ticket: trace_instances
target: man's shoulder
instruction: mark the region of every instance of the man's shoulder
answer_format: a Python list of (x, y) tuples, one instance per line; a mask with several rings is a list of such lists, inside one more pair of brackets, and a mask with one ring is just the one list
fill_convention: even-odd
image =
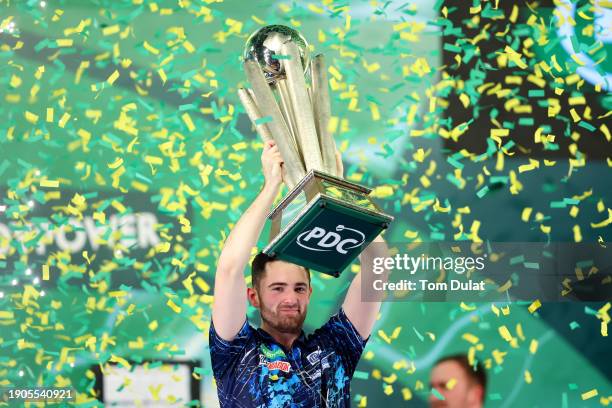
[(211, 319), (209, 334), (209, 341), (211, 348), (216, 347), (220, 347), (224, 348), (238, 345), (242, 346), (257, 340), (257, 331), (249, 322), (246, 318), (245, 321), (236, 335), (231, 339), (223, 339), (217, 332)]
[(341, 307), (336, 313), (328, 319), (329, 320), (307, 337), (307, 342), (311, 344), (316, 342), (320, 347), (327, 346), (332, 347), (340, 345), (343, 346), (349, 346), (357, 348), (363, 348), (368, 340), (363, 340), (354, 326)]
[(339, 309), (336, 313), (330, 316), (329, 319), (318, 328), (315, 329), (312, 333), (307, 336), (307, 342), (311, 342), (311, 341), (321, 337), (326, 337), (333, 336), (336, 329), (341, 327), (345, 327), (349, 323), (343, 310)]

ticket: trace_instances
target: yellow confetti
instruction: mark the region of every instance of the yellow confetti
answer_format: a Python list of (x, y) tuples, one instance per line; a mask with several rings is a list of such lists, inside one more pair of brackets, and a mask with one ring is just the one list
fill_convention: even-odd
[(419, 234), (418, 231), (414, 231), (406, 230), (404, 234), (404, 237), (409, 239), (413, 239), (417, 238), (418, 234)]
[(377, 334), (386, 342), (389, 344), (391, 343), (391, 338), (388, 337), (386, 333), (382, 330), (378, 330)]
[(116, 169), (123, 165), (123, 159), (119, 157), (117, 157), (114, 162), (108, 164), (108, 167), (111, 169)]
[(604, 338), (608, 336), (608, 325), (611, 320), (611, 318), (609, 314), (609, 311), (611, 307), (611, 303), (609, 301), (608, 303), (598, 310), (596, 315), (598, 319), (602, 320), (601, 323), (601, 334)]
[(128, 348), (133, 349), (143, 349), (144, 347), (144, 342), (142, 338), (143, 337), (138, 336), (136, 341), (128, 341)]
[(521, 214), (521, 219), (524, 223), (525, 222), (529, 221), (529, 216), (531, 215), (531, 211), (533, 211), (533, 209), (529, 207), (525, 207), (524, 209), (523, 207), (523, 211)]
[[(509, 290), (513, 285), (511, 280), (509, 278), (505, 283), (498, 288), (497, 287), (497, 292), (502, 293), (503, 293)], [(503, 312), (503, 309), (502, 310)]]
[(20, 86), (22, 82), (21, 78), (15, 75), (12, 75), (10, 81), (10, 85), (11, 87), (16, 88)]
[(14, 317), (14, 312), (10, 311), (4, 311), (0, 310), (0, 319), (13, 319)]
[(500, 313), (499, 308), (498, 308), (494, 305), (492, 303), (491, 308), (494, 314), (498, 317), (500, 316)]
[(537, 168), (539, 168), (539, 161), (530, 158), (529, 161), (531, 163), (522, 165), (519, 166), (519, 173), (523, 173), (524, 172), (533, 170)]
[(60, 119), (58, 123), (58, 124), (60, 128), (64, 128), (71, 115), (67, 113), (64, 113)]
[(612, 141), (612, 137), (610, 131), (606, 125), (604, 124), (603, 123), (600, 127), (600, 129), (608, 142)]
[(523, 69), (527, 68), (527, 66), (525, 62), (521, 59), (521, 54), (512, 49), (510, 46), (506, 46), (504, 50), (509, 60), (514, 62), (519, 68)]
[(574, 242), (581, 242), (582, 240), (582, 235), (581, 230), (579, 225), (574, 225), (573, 228)]
[(332, 65), (331, 64), (328, 70), (331, 75), (337, 80), (340, 81), (342, 80), (342, 76), (340, 72)]
[(118, 363), (129, 370), (131, 368), (131, 364), (125, 359), (121, 357), (111, 354), (111, 358), (109, 360), (110, 362), (114, 362)]
[(370, 195), (373, 197), (380, 198), (384, 198), (392, 196), (394, 192), (393, 188), (389, 185), (382, 185), (375, 188), (374, 189)]
[(118, 33), (120, 30), (120, 29), (119, 25), (116, 24), (111, 26), (106, 27), (102, 30), (102, 34), (105, 36), (107, 36)]
[(578, 55), (579, 54), (571, 54), (571, 57), (578, 65), (583, 66), (585, 65), (585, 62), (580, 59)]
[(176, 314), (180, 313), (182, 309), (178, 306), (170, 299), (166, 302), (167, 306), (171, 308)]
[(576, 206), (572, 206), (569, 213), (571, 217), (575, 218), (578, 214), (579, 212), (579, 208)]
[(59, 187), (59, 181), (55, 180), (51, 180), (45, 179), (40, 181), (40, 186), (42, 187), (51, 188), (55, 188)]
[(155, 55), (157, 55), (161, 52), (159, 50), (152, 46), (146, 41), (144, 41), (143, 45), (146, 50)]
[(181, 117), (183, 121), (191, 133), (192, 132), (195, 130), (195, 127), (193, 123), (191, 118), (187, 112), (185, 112)]
[(464, 333), (462, 337), (465, 340), (472, 344), (476, 344), (479, 342), (479, 338), (476, 336), (470, 333)]
[(612, 209), (608, 209), (608, 218), (598, 223), (590, 223), (591, 227), (594, 228), (602, 228), (612, 223)]
[(533, 314), (536, 311), (541, 307), (541, 303), (539, 299), (537, 299), (528, 307), (528, 311)]
[(35, 124), (38, 122), (39, 116), (31, 112), (27, 111), (25, 111), (24, 115), (26, 120), (31, 123), (34, 124)]
[(371, 112), (371, 116), (373, 121), (377, 121), (380, 120), (380, 113), (377, 104), (373, 102), (369, 102), (369, 107)]
[(50, 276), (49, 265), (44, 264), (42, 267), (42, 278), (44, 281), (48, 281)]
[(165, 84), (167, 80), (167, 77), (165, 71), (161, 68), (157, 70), (159, 76), (162, 81), (163, 84)]
[(56, 42), (57, 46), (60, 47), (71, 47), (73, 44), (73, 40), (71, 39), (57, 39)]
[(206, 282), (205, 280), (199, 277), (196, 277), (195, 282), (198, 287), (202, 290), (202, 292), (206, 293), (210, 291), (210, 287)]
[(187, 278), (182, 281), (183, 286), (187, 289), (190, 295), (193, 295), (194, 291), (193, 286), (193, 277), (194, 277), (196, 273), (194, 272), (187, 277)]
[(115, 81), (119, 78), (120, 74), (118, 70), (116, 70), (107, 78), (106, 82), (110, 84), (111, 85), (113, 85)]
[(505, 325), (503, 325), (498, 328), (498, 331), (502, 338), (507, 341), (511, 341), (513, 338), (508, 329)]
[(185, 50), (191, 54), (195, 52), (195, 48), (191, 42), (187, 40), (185, 40), (182, 44), (183, 48), (185, 48)]
[(534, 339), (532, 339), (530, 343), (529, 350), (531, 354), (535, 354), (537, 352), (538, 346), (538, 341)]
[(597, 389), (593, 389), (589, 391), (581, 394), (582, 401), (583, 400), (587, 400), (591, 398), (595, 397), (599, 394), (598, 393)]

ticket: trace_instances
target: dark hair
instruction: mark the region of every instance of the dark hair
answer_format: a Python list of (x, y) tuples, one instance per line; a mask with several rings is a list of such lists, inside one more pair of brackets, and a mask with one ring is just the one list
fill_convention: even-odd
[[(251, 264), (251, 269), (252, 287), (258, 287), (259, 283), (264, 276), (266, 269), (266, 265), (271, 262), (280, 260), (261, 252), (256, 255)], [(306, 272), (308, 277), (308, 281), (310, 285), (310, 272), (308, 268), (302, 267)]]
[(485, 398), (486, 385), (487, 381), (486, 373), (483, 366), (479, 361), (475, 361), (476, 364), (474, 366), (470, 365), (467, 355), (463, 354), (456, 354), (440, 358), (435, 364), (435, 366), (448, 361), (453, 361), (459, 364), (467, 375), (475, 382), (481, 386), (483, 390), (482, 397), (482, 402), (484, 402)]

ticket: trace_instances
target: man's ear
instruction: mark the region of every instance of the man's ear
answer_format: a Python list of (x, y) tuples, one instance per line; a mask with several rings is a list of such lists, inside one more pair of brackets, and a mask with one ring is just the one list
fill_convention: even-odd
[(473, 398), (474, 396), (474, 401), (472, 401), (476, 404), (482, 404), (482, 401), (484, 401), (484, 391), (483, 387), (479, 384), (474, 384), (471, 391)]
[(259, 301), (256, 290), (253, 288), (248, 287), (247, 290), (247, 297), (249, 302), (253, 307), (258, 308), (260, 307), (259, 302)]

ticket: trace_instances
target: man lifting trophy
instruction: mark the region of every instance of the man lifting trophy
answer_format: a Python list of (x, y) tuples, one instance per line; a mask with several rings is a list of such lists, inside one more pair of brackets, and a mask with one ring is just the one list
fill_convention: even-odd
[[(225, 242), (217, 263), (209, 342), (212, 367), (221, 407), (351, 407), (350, 382), (379, 313), (382, 297), (362, 297), (363, 276), (372, 276), (374, 260), (388, 255), (387, 245), (379, 234), (392, 219), (378, 210), (368, 197), (369, 189), (343, 180), (341, 159), (327, 130), (330, 108), (323, 57), (318, 55), (310, 65), (306, 43), (296, 31), (284, 26), (268, 26), (257, 31), (248, 41), (244, 67), (252, 88), (239, 90), (240, 97), (264, 144), (261, 158), (264, 181), (263, 188), (237, 222)], [(358, 255), (362, 269), (354, 276), (339, 311), (311, 335), (306, 336), (302, 329), (313, 290), (309, 268), (336, 276)], [(272, 219), (271, 241), (251, 262), (251, 286), (247, 287), (244, 271), (268, 218)], [(246, 300), (259, 311), (260, 327), (256, 329), (248, 320)], [(271, 209), (284, 181), (291, 190), (275, 208)], [(310, 87), (305, 84), (304, 67), (308, 67), (312, 79)], [(382, 281), (387, 282), (389, 271), (375, 275)]]
[[(328, 128), (330, 116), (330, 101), (324, 56), (320, 54), (310, 61), (307, 43), (297, 31), (285, 26), (272, 25), (261, 28), (250, 36), (246, 46), (244, 68), (252, 89), (239, 89), (239, 95), (247, 113), (264, 142), (272, 140), (278, 147), (283, 160), (284, 180), (290, 191), (269, 215), (272, 225), (269, 245), (262, 251), (272, 257), (295, 263), (337, 277), (382, 230), (386, 228), (393, 218), (379, 210), (369, 197), (370, 189), (343, 179), (338, 172), (336, 147)], [(305, 81), (310, 75), (310, 82)]]

